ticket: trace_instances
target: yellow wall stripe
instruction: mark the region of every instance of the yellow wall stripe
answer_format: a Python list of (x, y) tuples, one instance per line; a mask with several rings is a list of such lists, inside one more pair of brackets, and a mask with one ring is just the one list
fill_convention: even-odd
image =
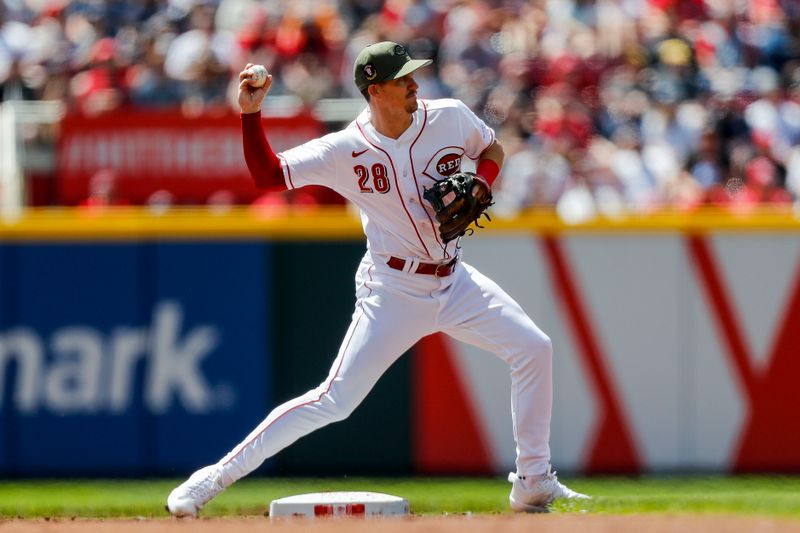
[[(103, 210), (91, 210), (62, 208), (28, 209), (17, 222), (0, 221), (0, 241), (33, 240), (119, 240), (164, 239), (220, 240), (237, 239), (299, 240), (362, 240), (363, 236), (359, 219), (353, 211), (343, 208), (299, 208), (292, 210), (260, 213), (242, 207), (221, 212), (200, 208), (171, 209), (161, 215), (144, 208), (122, 208)], [(718, 210), (708, 209), (691, 213), (667, 212), (628, 215), (612, 218), (598, 218), (581, 224), (567, 225), (550, 210), (533, 210), (512, 219), (493, 219), (482, 232), (584, 233), (599, 232), (661, 232), (760, 231), (800, 233), (800, 215), (791, 210), (764, 210), (735, 214)]]

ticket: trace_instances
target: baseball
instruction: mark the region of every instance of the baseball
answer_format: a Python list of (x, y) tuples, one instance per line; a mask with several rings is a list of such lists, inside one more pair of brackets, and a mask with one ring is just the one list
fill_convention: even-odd
[(262, 65), (254, 65), (248, 69), (249, 75), (248, 83), (253, 87), (257, 88), (261, 87), (265, 84), (268, 74), (267, 69)]

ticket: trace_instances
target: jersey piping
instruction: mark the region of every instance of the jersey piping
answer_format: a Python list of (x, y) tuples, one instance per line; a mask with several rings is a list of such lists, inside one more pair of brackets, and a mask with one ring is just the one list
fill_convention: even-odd
[[(392, 171), (394, 176), (395, 186), (400, 202), (424, 250), (428, 257), (433, 258), (425, 243), (403, 199), (401, 190), (400, 189), (395, 166), (392, 158), (387, 151), (372, 142), (363, 131), (360, 124), (356, 121), (356, 126), (366, 142), (386, 155), (392, 167)], [(424, 128), (424, 123), (422, 127)]]
[[(412, 153), (414, 146), (419, 138), (420, 138), (427, 124), (428, 111), (427, 106), (424, 101), (421, 101), (424, 112), (423, 124), (417, 136), (409, 147), (409, 158), (412, 175), (420, 204), (424, 207), (423, 200), (419, 188), (419, 182), (418, 182)], [(431, 230), (438, 245), (442, 247), (436, 227), (427, 209), (424, 209), (425, 213), (431, 225)], [(429, 253), (429, 254), (433, 260), (433, 256)]]
[(282, 165), (286, 170), (286, 178), (287, 184), (289, 189), (293, 189), (295, 188), (292, 181), (291, 174), (291, 169), (288, 163), (285, 159), (283, 155), (278, 154), (278, 158), (282, 161)]

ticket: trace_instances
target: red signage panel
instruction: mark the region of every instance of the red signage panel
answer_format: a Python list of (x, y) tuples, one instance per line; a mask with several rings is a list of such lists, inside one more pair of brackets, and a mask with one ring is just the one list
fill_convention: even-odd
[[(139, 111), (129, 110), (96, 116), (68, 115), (63, 119), (57, 157), (59, 202), (68, 205), (78, 204), (89, 197), (92, 178), (100, 173), (113, 176), (115, 194), (122, 203), (138, 204), (146, 202), (153, 193), (164, 190), (171, 193), (176, 203), (203, 203), (214, 193), (227, 190), (240, 202), (247, 202), (261, 194), (253, 185), (244, 161), (239, 117), (233, 113), (220, 116), (185, 117), (180, 111)], [(264, 119), (271, 145), (278, 152), (301, 144), (324, 133), (323, 125), (310, 114)]]

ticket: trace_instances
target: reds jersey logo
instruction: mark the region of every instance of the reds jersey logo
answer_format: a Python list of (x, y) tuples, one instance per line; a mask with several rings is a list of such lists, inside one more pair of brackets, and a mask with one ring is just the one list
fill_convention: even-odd
[(461, 156), (453, 153), (448, 153), (440, 158), (435, 165), (435, 169), (437, 173), (443, 176), (449, 176), (455, 174), (460, 170), (461, 162)]
[(422, 174), (435, 181), (454, 174), (461, 170), (461, 161), (464, 154), (464, 147), (454, 146), (446, 146), (439, 149), (431, 155), (422, 173)]

